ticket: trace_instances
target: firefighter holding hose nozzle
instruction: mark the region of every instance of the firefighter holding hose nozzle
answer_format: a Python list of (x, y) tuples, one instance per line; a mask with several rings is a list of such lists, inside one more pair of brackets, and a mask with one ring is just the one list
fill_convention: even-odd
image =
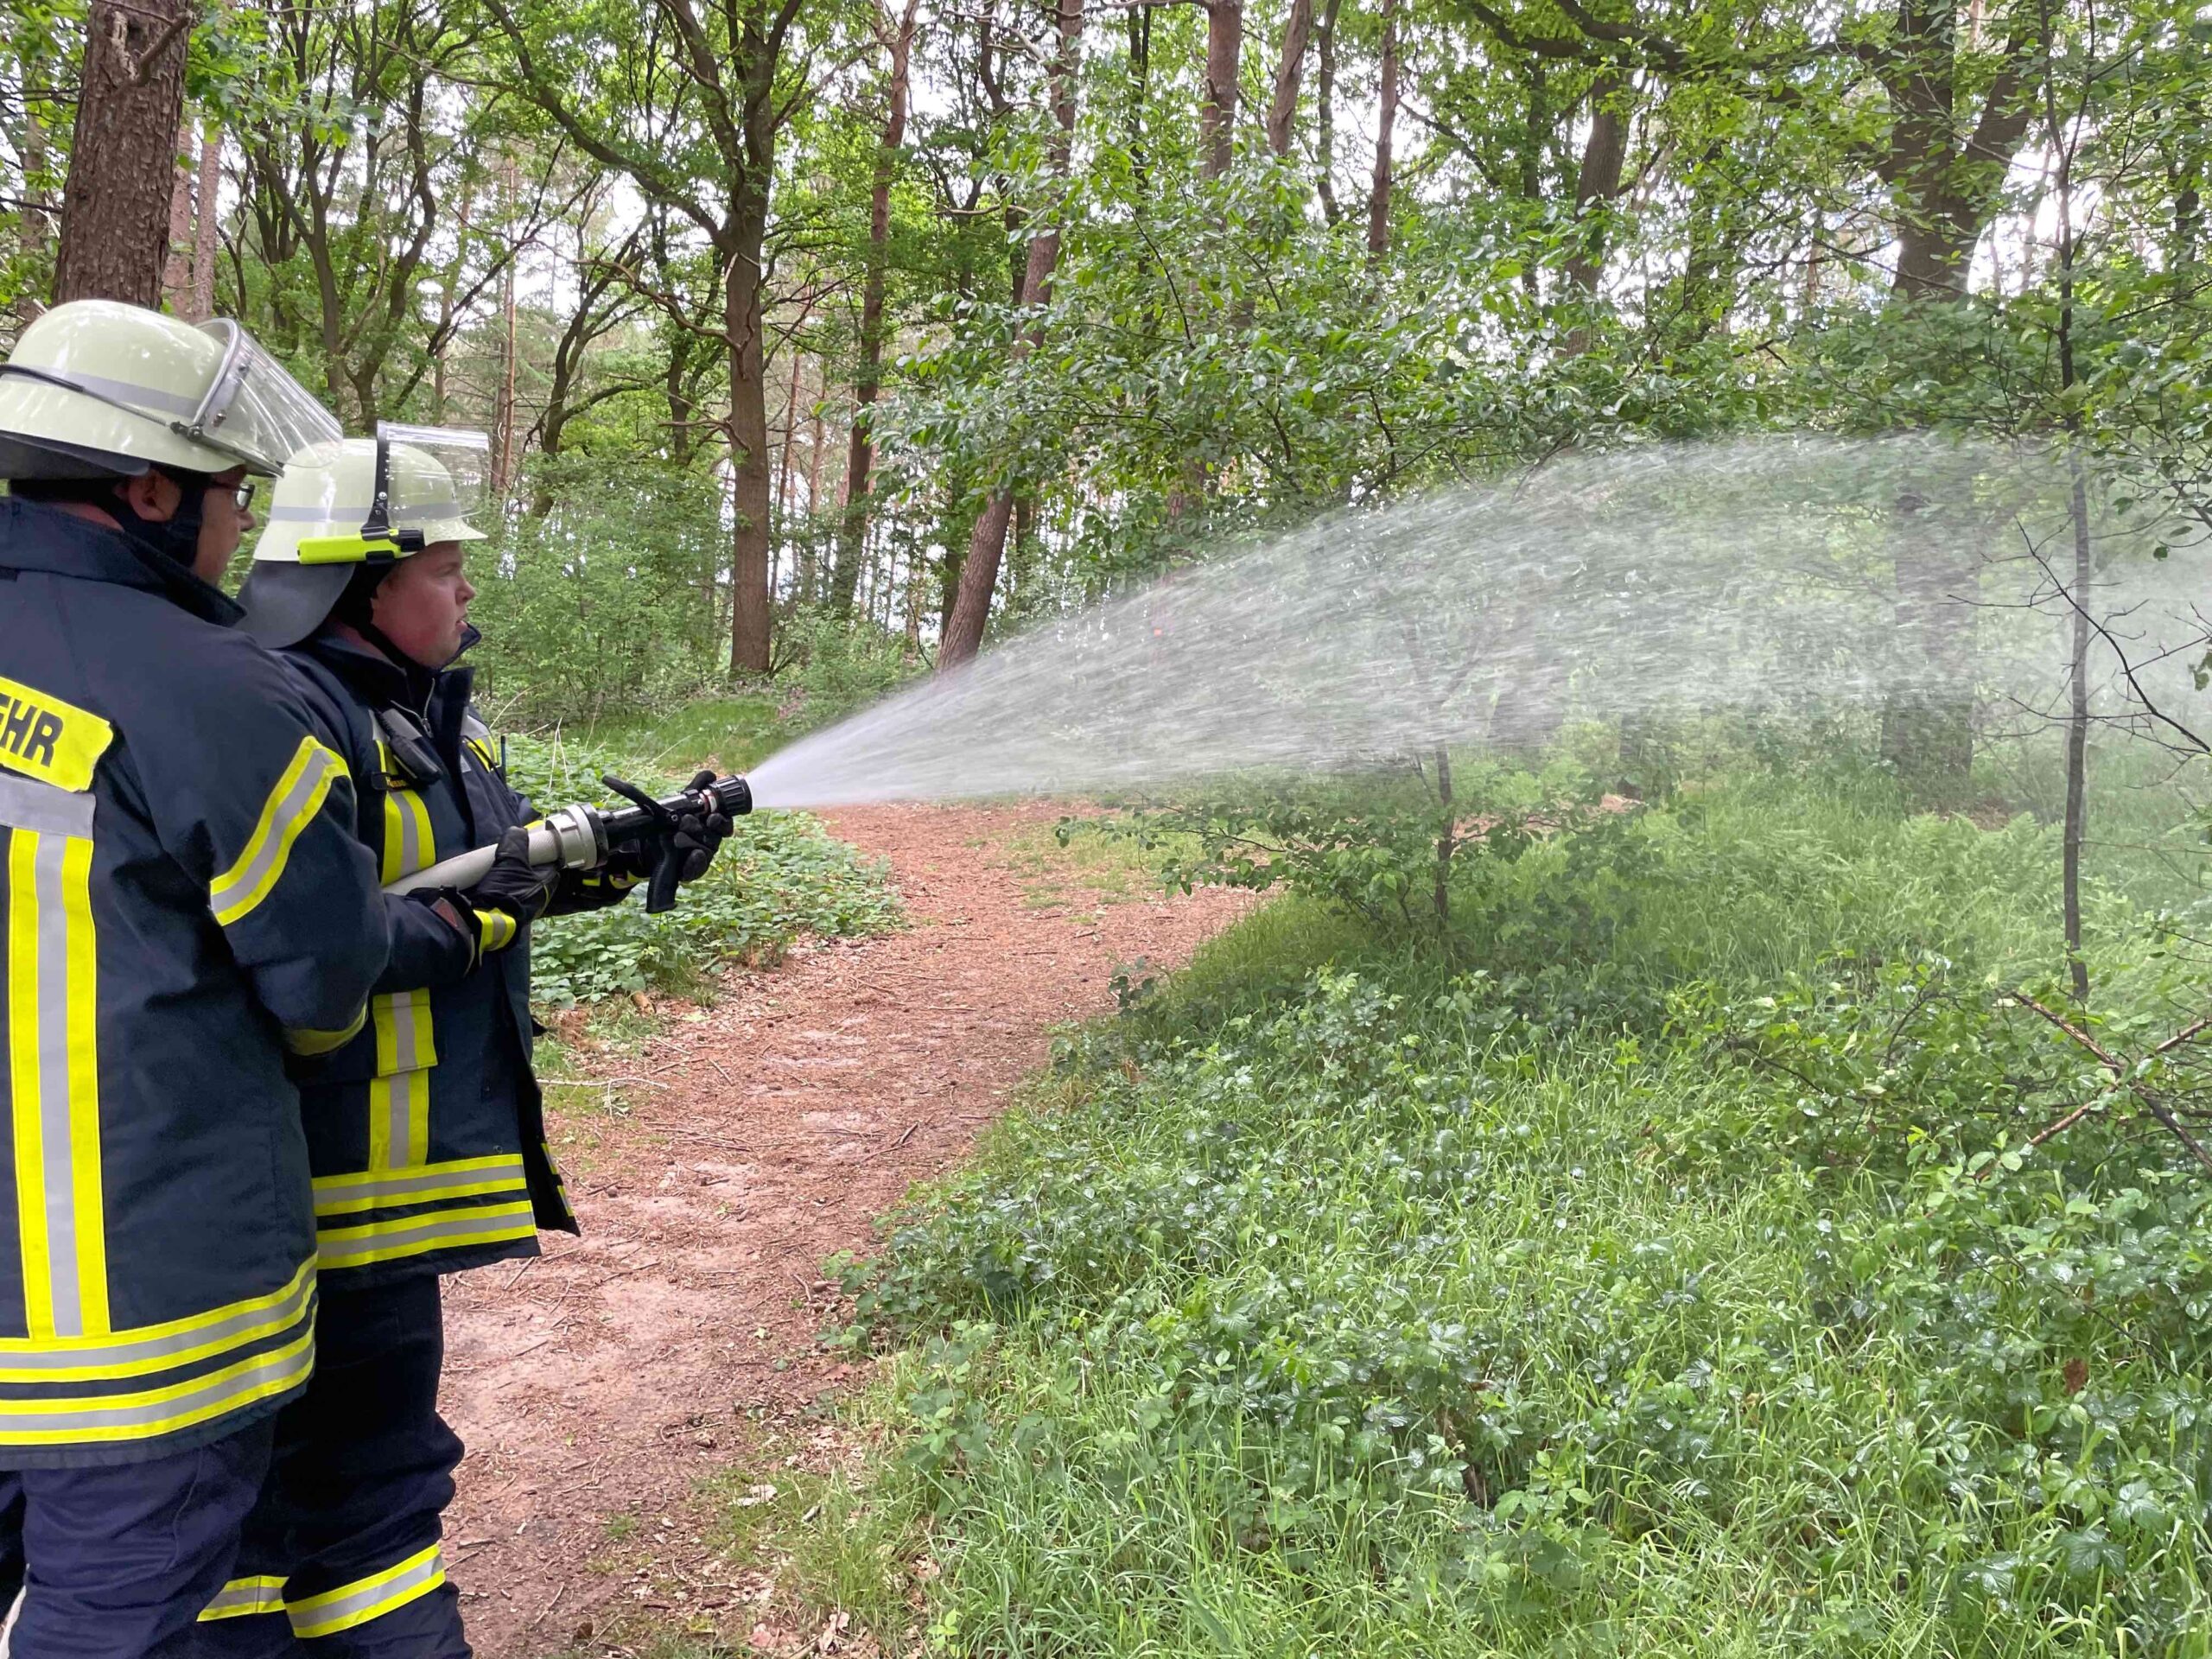
[[(531, 1057), (528, 950), (538, 918), (616, 903), (641, 881), (662, 896), (703, 874), (730, 826), (706, 773), (663, 819), (569, 809), (603, 830), (588, 858), (533, 855), (531, 808), (508, 782), (499, 746), (472, 706), (466, 545), (475, 541), (488, 446), (483, 433), (382, 425), (376, 437), (320, 445), (290, 460), (241, 596), (247, 628), (287, 663), (357, 784), (357, 835), (377, 861), (392, 938), (391, 960), (359, 1024), (295, 1059), (308, 1133), (322, 1296), (318, 1366), (308, 1392), (279, 1417), (274, 1464), (258, 1509), (248, 1521), (238, 1573), (202, 1616), (202, 1642), (214, 1653), (385, 1655), (454, 1659), (469, 1652), (440, 1551), (441, 1520), (462, 1446), (436, 1409), (443, 1345), (439, 1274), (537, 1252), (539, 1229), (577, 1230), (547, 1138)], [(479, 849), (458, 881), (433, 868)]]

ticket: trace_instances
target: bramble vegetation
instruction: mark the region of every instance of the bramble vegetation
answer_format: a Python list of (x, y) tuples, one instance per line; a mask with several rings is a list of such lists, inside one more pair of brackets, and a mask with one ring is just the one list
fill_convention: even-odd
[(806, 1528), (799, 1575), (831, 1605), (866, 1609), (887, 1642), (951, 1653), (1866, 1653), (2203, 1652), (2212, 1489), (2212, 1183), (2138, 1094), (2196, 1111), (2191, 1039), (2145, 1059), (2195, 999), (2165, 923), (2099, 889), (2100, 1001), (2081, 1034), (2130, 1060), (2120, 1077), (2029, 1004), (2058, 1005), (2053, 831), (2023, 816), (1999, 828), (1901, 812), (1887, 779), (1834, 773), (1719, 780), (1461, 870), (1448, 955), (1303, 896), (1271, 905), (1118, 1020), (1078, 1034), (979, 1160), (899, 1217), (878, 1261), (847, 1268), (858, 1318), (844, 1339), (897, 1356), (872, 1404), (889, 1449), (829, 1507), (887, 1587), (855, 1592), (855, 1553)]
[[(554, 1009), (649, 989), (696, 993), (727, 963), (772, 963), (798, 936), (854, 937), (895, 926), (899, 914), (883, 868), (862, 858), (804, 814), (766, 811), (742, 819), (705, 878), (685, 887), (677, 909), (649, 917), (639, 897), (606, 911), (555, 918), (532, 930), (532, 986), (535, 1001)], [(665, 739), (642, 769), (609, 750), (569, 741), (509, 739), (509, 766), (516, 785), (543, 807), (606, 798), (600, 774), (612, 771), (659, 793), (682, 786), (689, 768), (665, 769), (666, 745), (683, 745), (680, 731)]]

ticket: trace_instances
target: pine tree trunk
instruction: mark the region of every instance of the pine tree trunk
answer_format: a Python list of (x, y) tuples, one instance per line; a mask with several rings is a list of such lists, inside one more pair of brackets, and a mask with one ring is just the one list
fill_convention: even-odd
[(1243, 10), (1241, 0), (1208, 0), (1205, 93), (1200, 110), (1200, 143), (1203, 176), (1217, 179), (1228, 173), (1233, 158), (1235, 125), (1238, 103), (1241, 54), (1243, 41)]
[[(938, 667), (941, 672), (971, 659), (981, 648), (1014, 505), (1012, 488), (1002, 488), (993, 494), (978, 518), (959, 572), (954, 600), (941, 637)], [(1053, 98), (1057, 130), (1052, 142), (1052, 163), (1056, 181), (1065, 181), (1071, 161), (1084, 0), (1059, 0), (1058, 20), (1059, 43), (1053, 70)], [(1024, 308), (1039, 307), (1047, 301), (1058, 246), (1058, 230), (1047, 230), (1030, 242), (1022, 288)], [(1034, 348), (1039, 338), (1033, 324), (1016, 340), (1013, 349), (1018, 359)]]
[(888, 110), (875, 161), (855, 391), (855, 405), (847, 467), (846, 505), (840, 533), (836, 602), (841, 611), (851, 608), (850, 582), (845, 573), (855, 567), (868, 524), (870, 479), (874, 457), (872, 415), (879, 396), (886, 331), (884, 322), (891, 191), (908, 117), (911, 51), (918, 11), (918, 0), (907, 0), (906, 10), (889, 35)]
[(734, 246), (725, 254), (725, 325), (730, 404), (727, 433), (735, 493), (732, 549), (732, 601), (729, 670), (732, 675), (767, 673), (771, 665), (771, 613), (768, 593), (772, 474), (767, 439), (761, 284), (761, 255), (766, 221), (766, 179), (748, 191), (736, 217)]
[(1313, 22), (1312, 0), (1294, 0), (1284, 29), (1282, 46), (1266, 128), (1268, 149), (1278, 158), (1287, 156), (1295, 125), (1299, 93)]
[(1334, 227), (1344, 215), (1334, 188), (1334, 101), (1337, 75), (1337, 22), (1342, 0), (1326, 0), (1318, 29), (1316, 104), (1316, 184), (1327, 223)]
[(170, 205), (168, 250), (163, 275), (163, 299), (168, 311), (182, 317), (189, 308), (191, 296), (190, 254), (193, 211), (195, 194), (193, 158), (196, 146), (189, 121), (178, 127), (173, 169), (174, 178)]
[(1390, 202), (1393, 181), (1393, 142), (1399, 91), (1397, 0), (1384, 0), (1378, 101), (1379, 105), (1376, 146), (1369, 207), (1368, 251), (1377, 260), (1389, 248)]
[(64, 202), (54, 281), (55, 303), (96, 296), (157, 308), (169, 245), (176, 139), (182, 112), (186, 46), (193, 15), (192, 0), (133, 0), (129, 7), (97, 0), (91, 11)]
[(213, 315), (216, 266), (219, 252), (219, 195), (222, 175), (222, 147), (220, 129), (211, 121), (205, 125), (200, 142), (196, 212), (192, 261), (192, 296), (188, 315), (194, 321), (206, 321)]

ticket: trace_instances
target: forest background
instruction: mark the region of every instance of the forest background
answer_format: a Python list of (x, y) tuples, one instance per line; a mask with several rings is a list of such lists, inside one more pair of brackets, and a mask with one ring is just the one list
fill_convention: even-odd
[(788, 675), (778, 702), (828, 712), (928, 662), (958, 662), (988, 635), (1145, 578), (1248, 530), (1524, 467), (1569, 449), (1762, 429), (2067, 431), (2190, 489), (2207, 437), (2204, 183), (2212, 143), (2204, 16), (2188, 3), (1629, 4), (1154, 0), (879, 9), (826, 0), (398, 0), (302, 6), (10, 3), (0, 72), (0, 303), (18, 322), (49, 297), (95, 290), (241, 318), (358, 430), (382, 417), (488, 427), (505, 511), (500, 558), (480, 605), (493, 683), (524, 718), (572, 718)]
[[(1630, 615), (1559, 652), (1521, 650), (1463, 748), (1298, 790), (1192, 794), (1117, 823), (1062, 827), (1090, 868), (1286, 890), (1166, 982), (1129, 963), (1117, 1018), (1068, 1037), (1020, 1110), (846, 1272), (851, 1349), (881, 1355), (835, 1470), (765, 1446), (717, 1502), (728, 1548), (775, 1563), (777, 1611), (900, 1651), (1232, 1654), (2212, 1654), (2212, 1068), (2203, 721), (2187, 700), (2154, 712), (2081, 594), (2149, 547), (2075, 549), (2022, 626), (2072, 639), (2052, 702), (2026, 710), (1991, 691), (1942, 597), (1978, 582), (1979, 545), (1915, 565), (1881, 536), (1916, 510), (1904, 492), (1858, 526), (1862, 568), (1936, 692), (1854, 712), (1564, 721), (1556, 658), (1597, 675)], [(2212, 338), (2204, 194), (2212, 162), (2212, 16), (2188, 0), (353, 0), (304, 6), (7, 0), (0, 93), (0, 332), (86, 292), (240, 318), (343, 418), (482, 425), (494, 435), (498, 537), (474, 565), (487, 702), (542, 799), (592, 795), (601, 760), (734, 764), (988, 642), (1325, 512), (1380, 508), (1453, 483), (1511, 485), (1565, 454), (1766, 433), (1951, 435), (2069, 459), (2183, 526), (2212, 524)], [(619, 911), (551, 932), (537, 954), (540, 995), (624, 1012), (647, 988), (712, 995), (701, 959), (769, 961), (788, 939), (897, 925), (883, 876), (797, 815), (761, 814), (675, 918)], [(732, 1652), (704, 1613), (577, 1639), (579, 1651)], [(613, 1131), (607, 1090), (553, 1103), (565, 1154)], [(2212, 681), (2202, 639), (2159, 690)]]

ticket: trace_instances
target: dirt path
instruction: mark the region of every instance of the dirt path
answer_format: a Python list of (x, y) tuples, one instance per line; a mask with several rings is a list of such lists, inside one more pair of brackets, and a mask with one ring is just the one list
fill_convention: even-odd
[(633, 1111), (608, 1125), (573, 1190), (587, 1236), (551, 1240), (543, 1260), (494, 1267), (448, 1281), (445, 1410), (468, 1444), (446, 1548), (480, 1659), (530, 1659), (562, 1650), (623, 1605), (671, 1593), (625, 1566), (640, 1558), (690, 1565), (688, 1606), (713, 1608), (740, 1593), (697, 1536), (696, 1481), (742, 1460), (758, 1421), (810, 1402), (849, 1373), (814, 1341), (831, 1304), (817, 1266), (832, 1251), (868, 1246), (871, 1223), (914, 1182), (957, 1161), (1018, 1080), (1047, 1058), (1050, 1027), (1110, 1008), (1113, 969), (1138, 957), (1170, 966), (1238, 912), (1240, 896), (1212, 892), (1161, 903), (1156, 896), (1073, 912), (1035, 907), (1035, 889), (991, 847), (1059, 816), (1042, 804), (991, 808), (880, 807), (828, 815), (835, 833), (889, 861), (912, 926), (898, 935), (798, 953), (779, 969), (734, 977), (721, 1005), (674, 1025), (614, 1070), (646, 1081), (628, 1090)]

